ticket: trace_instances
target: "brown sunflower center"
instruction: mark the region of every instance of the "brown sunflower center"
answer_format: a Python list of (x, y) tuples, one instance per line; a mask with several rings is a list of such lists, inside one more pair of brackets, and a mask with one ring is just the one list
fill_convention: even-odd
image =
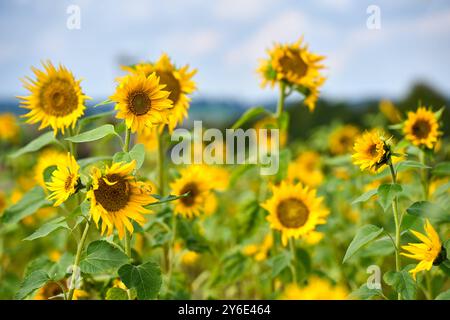
[(427, 138), (431, 130), (431, 126), (429, 122), (424, 120), (417, 120), (412, 127), (412, 131), (415, 136), (420, 139)]
[(307, 72), (308, 67), (304, 60), (301, 57), (299, 52), (297, 51), (293, 51), (288, 55), (284, 55), (284, 56), (280, 58), (280, 64), (284, 73), (292, 72), (293, 73), (299, 78), (301, 78), (305, 76)]
[(73, 174), (69, 174), (69, 175), (66, 180), (65, 183), (65, 190), (66, 192), (70, 190), (72, 187), (74, 176)]
[(56, 79), (51, 81), (44, 85), (41, 91), (40, 97), (42, 109), (48, 114), (54, 116), (58, 117), (62, 117), (67, 115), (73, 112), (78, 106), (78, 96), (76, 91), (73, 85), (70, 81), (63, 79)]
[(277, 215), (279, 220), (284, 227), (289, 228), (298, 228), (302, 226), (307, 222), (309, 215), (309, 211), (308, 207), (304, 203), (304, 202), (298, 199), (294, 198), (290, 198), (283, 200), (278, 204), (277, 209)]
[(151, 106), (151, 101), (147, 94), (144, 92), (137, 92), (133, 94), (132, 94), (130, 98), (130, 108), (131, 112), (135, 114), (136, 116), (140, 116), (145, 114), (150, 110)]
[(114, 212), (124, 208), (128, 203), (130, 195), (130, 186), (128, 182), (121, 176), (117, 174), (112, 174), (105, 177), (109, 183), (105, 182), (103, 178), (99, 179), (98, 184), (98, 189), (94, 191), (95, 198), (97, 202), (101, 204), (103, 208), (110, 212)]
[(166, 85), (166, 87), (162, 89), (170, 92), (170, 93), (168, 98), (172, 101), (174, 105), (178, 102), (181, 92), (181, 88), (180, 83), (175, 77), (172, 72), (157, 72), (160, 77), (160, 83)]
[(189, 207), (195, 204), (196, 197), (198, 196), (200, 192), (199, 188), (197, 184), (193, 182), (190, 182), (185, 185), (181, 190), (181, 194), (190, 193), (185, 197), (181, 198), (181, 201), (184, 205)]
[(369, 146), (368, 151), (369, 156), (373, 157), (377, 156), (378, 152), (377, 151), (377, 145), (375, 144), (373, 144)]

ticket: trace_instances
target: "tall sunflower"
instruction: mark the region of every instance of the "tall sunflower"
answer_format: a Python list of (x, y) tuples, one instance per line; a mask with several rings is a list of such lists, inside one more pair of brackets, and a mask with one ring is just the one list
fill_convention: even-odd
[(15, 142), (17, 142), (18, 138), (19, 131), (19, 126), (17, 123), (15, 115), (11, 113), (3, 113), (1, 114), (0, 115), (0, 141)]
[(64, 134), (65, 129), (70, 127), (74, 128), (77, 120), (84, 114), (85, 106), (85, 100), (90, 98), (82, 93), (80, 82), (82, 80), (76, 80), (70, 71), (60, 64), (57, 69), (50, 61), (43, 63), (44, 70), (40, 70), (32, 66), (32, 70), (36, 77), (36, 80), (26, 77), (23, 81), (24, 87), (32, 93), (28, 96), (18, 96), (22, 101), (20, 106), (31, 111), (22, 116), (28, 118), (26, 122), (33, 124), (40, 122), (39, 130), (51, 126), (55, 134), (60, 130)]
[(295, 184), (283, 181), (279, 186), (272, 186), (273, 196), (261, 205), (269, 212), (267, 218), (272, 228), (281, 232), (283, 245), (287, 244), (289, 238), (299, 238), (305, 236), (314, 231), (317, 226), (326, 223), (326, 218), (330, 212), (322, 206), (322, 202), (323, 198), (316, 196), (316, 190), (305, 187), (300, 183)]
[(408, 116), (404, 124), (403, 128), (403, 132), (407, 140), (408, 140), (416, 146), (421, 147), (425, 147), (431, 149), (435, 146), (438, 141), (438, 137), (440, 136), (438, 120), (434, 113), (424, 107), (420, 107), (414, 112), (408, 112)]
[(354, 146), (354, 152), (352, 156), (354, 164), (360, 166), (361, 170), (368, 170), (372, 172), (376, 172), (384, 165), (388, 162), (390, 155), (389, 148), (382, 134), (377, 130), (373, 130), (369, 132), (364, 132), (361, 136), (356, 139)]
[(273, 48), (267, 51), (269, 57), (261, 61), (258, 71), (262, 77), (262, 87), (269, 83), (272, 87), (277, 83), (282, 81), (288, 85), (293, 87), (302, 93), (305, 97), (304, 103), (311, 111), (314, 110), (319, 93), (319, 89), (325, 81), (325, 77), (323, 77), (319, 71), (325, 67), (321, 63), (324, 57), (310, 52), (307, 46), (303, 42), (301, 37), (296, 43), (282, 44), (276, 43)]
[(133, 132), (142, 132), (145, 127), (153, 127), (167, 122), (170, 113), (173, 106), (172, 101), (168, 98), (171, 92), (163, 90), (164, 85), (160, 84), (160, 79), (154, 72), (149, 75), (139, 74), (129, 75), (121, 78), (117, 87), (114, 95), (109, 98), (117, 103), (115, 107), (118, 111), (116, 117), (120, 119), (125, 119), (126, 126)]
[(446, 253), (440, 241), (439, 236), (433, 227), (427, 219), (424, 227), (426, 235), (416, 231), (410, 230), (416, 238), (422, 241), (422, 243), (409, 243), (401, 248), (407, 252), (402, 252), (401, 255), (420, 261), (415, 268), (409, 271), (415, 280), (416, 278), (416, 274), (421, 271), (427, 271), (431, 269), (433, 265), (439, 265), (442, 261), (446, 259)]
[(173, 102), (173, 111), (169, 116), (168, 123), (169, 131), (172, 132), (175, 127), (183, 122), (187, 115), (189, 107), (190, 99), (188, 95), (193, 93), (196, 89), (196, 84), (192, 79), (198, 70), (194, 69), (190, 70), (188, 65), (177, 68), (172, 62), (169, 56), (164, 52), (159, 59), (154, 63), (140, 63), (131, 67), (122, 67), (126, 70), (133, 74), (143, 74), (147, 76), (154, 72), (160, 77), (160, 83), (165, 86), (165, 90), (169, 91), (170, 93), (168, 98)]
[(73, 194), (76, 192), (76, 188), (78, 184), (79, 176), (79, 166), (76, 161), (74, 157), (68, 152), (66, 163), (57, 165), (57, 169), (53, 171), (51, 181), (46, 184), (48, 190), (52, 192), (48, 198), (50, 200), (56, 200), (53, 206), (58, 206), (69, 198)]
[(45, 189), (46, 187), (45, 178), (46, 170), (51, 167), (65, 166), (67, 160), (67, 156), (65, 152), (53, 149), (46, 149), (40, 153), (38, 157), (37, 162), (34, 168), (34, 179), (37, 184), (41, 186)]
[(130, 234), (134, 231), (133, 225), (129, 220), (133, 220), (142, 225), (145, 221), (144, 215), (152, 212), (144, 207), (154, 201), (153, 197), (150, 194), (149, 186), (145, 183), (136, 181), (134, 176), (130, 173), (135, 169), (136, 163), (134, 160), (129, 163), (115, 163), (107, 167), (103, 172), (97, 168), (93, 168), (91, 175), (92, 181), (92, 187), (87, 193), (87, 199), (90, 199), (91, 204), (90, 209), (93, 219), (98, 229), (100, 219), (102, 220), (101, 227), (101, 233), (111, 235), (116, 227), (120, 239), (122, 239), (127, 229)]
[(359, 136), (360, 132), (358, 128), (352, 125), (346, 125), (339, 128), (332, 133), (329, 138), (329, 148), (331, 153), (335, 155), (340, 155), (349, 153), (352, 149), (354, 144), (355, 139)]

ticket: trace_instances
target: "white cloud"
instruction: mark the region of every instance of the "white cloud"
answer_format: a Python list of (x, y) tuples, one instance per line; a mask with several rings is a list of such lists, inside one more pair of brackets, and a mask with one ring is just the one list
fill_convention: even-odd
[(207, 30), (202, 30), (179, 33), (172, 34), (165, 37), (163, 45), (164, 50), (168, 50), (170, 52), (179, 52), (185, 55), (193, 57), (203, 56), (210, 53), (216, 49), (219, 45), (221, 39), (221, 35), (218, 31), (211, 29)]
[(215, 16), (220, 19), (241, 20), (247, 21), (259, 17), (268, 11), (274, 4), (279, 3), (279, 1), (273, 0), (221, 0), (219, 1), (214, 1), (212, 9)]

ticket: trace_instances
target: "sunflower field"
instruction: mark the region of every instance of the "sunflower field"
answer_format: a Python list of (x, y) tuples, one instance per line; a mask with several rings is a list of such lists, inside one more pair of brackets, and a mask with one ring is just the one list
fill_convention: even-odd
[[(278, 159), (278, 171), (269, 175), (261, 174), (262, 163), (246, 161), (233, 164), (218, 161), (211, 164), (191, 159), (204, 156), (225, 156), (232, 151), (224, 141), (189, 140), (188, 163), (176, 164), (171, 155), (178, 141), (172, 138), (190, 117), (191, 96), (197, 89), (196, 68), (177, 63), (166, 53), (150, 61), (123, 66), (108, 99), (95, 104), (99, 100), (83, 90), (83, 82), (64, 65), (46, 61), (32, 68), (29, 74), (19, 75), (28, 94), (17, 98), (22, 116), (6, 113), (0, 115), (0, 299), (117, 300), (180, 299), (286, 299), (303, 300), (384, 299), (389, 300), (450, 299), (450, 196), (450, 146), (446, 124), (449, 110), (443, 105), (429, 105), (423, 96), (402, 110), (389, 100), (379, 101), (379, 107), (365, 114), (362, 121), (334, 121), (330, 118), (310, 129), (307, 137), (291, 134), (302, 129), (297, 111), (328, 113), (319, 100), (327, 57), (310, 51), (303, 38), (294, 43), (277, 43), (261, 54), (259, 73), (262, 87), (278, 88), (277, 107), (263, 106), (249, 108), (228, 128), (273, 133), (256, 142)], [(302, 101), (293, 105), (286, 101), (292, 98)]]

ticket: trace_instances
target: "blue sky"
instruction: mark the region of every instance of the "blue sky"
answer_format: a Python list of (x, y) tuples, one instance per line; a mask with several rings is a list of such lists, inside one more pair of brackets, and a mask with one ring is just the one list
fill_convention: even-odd
[[(122, 73), (117, 66), (120, 61), (154, 60), (165, 50), (178, 64), (188, 63), (199, 70), (196, 79), (199, 89), (197, 96), (239, 99), (253, 102), (276, 96), (274, 91), (260, 88), (256, 71), (259, 58), (264, 57), (266, 48), (276, 41), (293, 41), (303, 34), (313, 51), (326, 55), (328, 81), (323, 88), (323, 96), (341, 99), (357, 99), (369, 96), (396, 97), (403, 95), (415, 80), (426, 80), (448, 95), (450, 91), (450, 2), (427, 0), (366, 1), (362, 0), (320, 0), (310, 1), (288, 0), (169, 0), (165, 1), (121, 0), (18, 0), (0, 2), (0, 98), (24, 93), (19, 78), (31, 74), (30, 65), (38, 66), (41, 60), (49, 59), (56, 63), (61, 62), (83, 79), (82, 85), (86, 94), (99, 99), (111, 94), (114, 89), (114, 78)], [(81, 30), (69, 30), (66, 26), (67, 6), (77, 4), (81, 11)], [(373, 4), (379, 6), (381, 11), (381, 30), (370, 30), (366, 27), (367, 7)]]

